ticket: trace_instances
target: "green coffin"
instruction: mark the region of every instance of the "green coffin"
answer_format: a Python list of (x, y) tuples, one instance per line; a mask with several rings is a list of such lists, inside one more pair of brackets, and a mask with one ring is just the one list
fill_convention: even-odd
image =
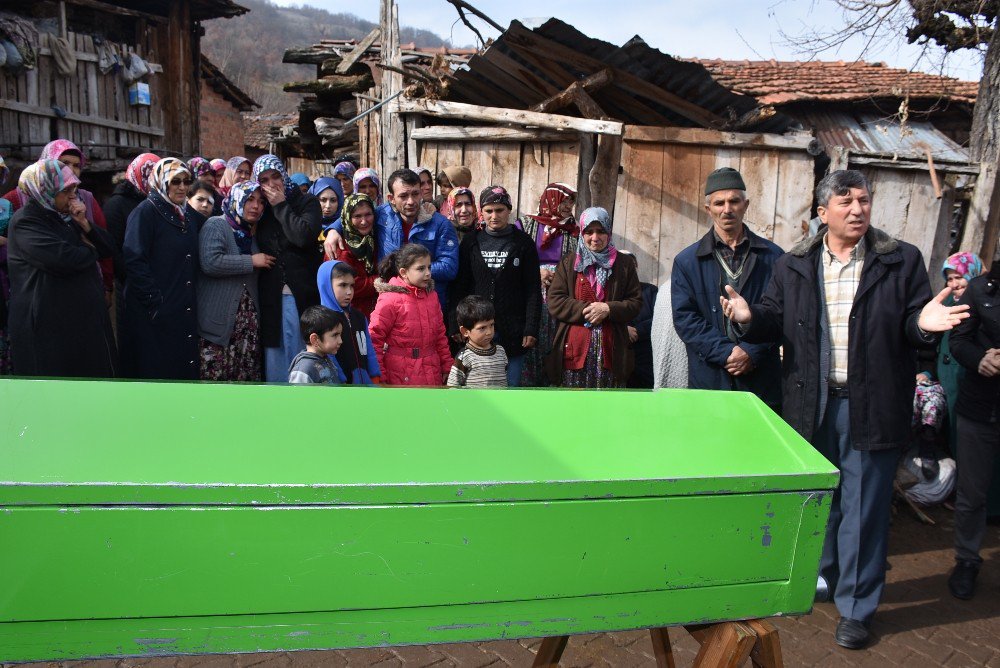
[(811, 607), (836, 469), (751, 394), (686, 391), (639, 392), (422, 390), (386, 388), (0, 380), (0, 662), (93, 657), (338, 648), (544, 636), (806, 613)]

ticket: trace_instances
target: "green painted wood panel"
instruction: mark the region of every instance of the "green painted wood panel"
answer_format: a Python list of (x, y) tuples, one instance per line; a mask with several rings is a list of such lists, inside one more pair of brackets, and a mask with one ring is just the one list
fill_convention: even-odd
[(699, 392), (461, 391), (374, 388), (19, 380), (0, 382), (0, 661), (356, 647), (564, 634), (802, 613), (809, 611), (836, 470), (751, 394)]
[[(27, 548), (0, 551), (0, 622), (93, 618), (190, 616), (396, 608), (603, 595), (769, 581), (788, 581), (803, 513), (819, 502), (816, 493), (775, 493), (657, 499), (320, 508), (20, 508), (0, 513), (0, 532), (6, 544)], [(529, 549), (532, 535), (544, 536), (544, 550)]]
[(162, 504), (335, 504), (422, 503), (605, 498), (822, 489), (836, 485), (836, 470), (752, 394), (678, 390), (655, 392), (601, 392), (554, 390), (479, 390), (19, 380), (0, 380), (0, 404), (7, 414), (0, 424), (0, 505), (117, 503)]

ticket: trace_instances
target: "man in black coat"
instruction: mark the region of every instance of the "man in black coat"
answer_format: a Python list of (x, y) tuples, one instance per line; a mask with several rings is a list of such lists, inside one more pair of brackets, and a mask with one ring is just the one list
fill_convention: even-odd
[(955, 537), (956, 565), (948, 581), (950, 591), (956, 598), (967, 600), (973, 598), (976, 580), (982, 561), (979, 551), (986, 525), (988, 494), (991, 486), (1000, 444), (1000, 294), (1000, 262), (994, 260), (990, 272), (971, 280), (959, 302), (970, 307), (968, 319), (955, 328), (949, 340), (951, 355), (967, 369), (960, 383), (957, 405), (957, 480), (955, 508)]
[(494, 340), (503, 347), (508, 359), (508, 387), (519, 387), (524, 355), (537, 341), (541, 309), (541, 289), (536, 244), (527, 234), (510, 224), (512, 205), (509, 194), (502, 186), (491, 186), (483, 190), (479, 199), (485, 225), (484, 229), (466, 234), (459, 247), (459, 265), (457, 277), (449, 289), (450, 332), (457, 332), (454, 314), (458, 304), (465, 296), (476, 294), (493, 302), (496, 314)]
[(761, 302), (751, 306), (730, 287), (720, 301), (726, 316), (744, 328), (743, 338), (752, 342), (779, 341), (783, 344), (783, 418), (841, 470), (840, 486), (834, 492), (821, 562), (818, 594), (828, 587), (841, 615), (835, 637), (836, 644), (852, 649), (864, 648), (869, 639), (869, 624), (878, 606), (884, 584), (892, 485), (900, 448), (909, 441), (916, 368), (916, 347), (934, 345), (937, 332), (947, 331), (967, 316), (965, 306), (944, 307), (947, 288), (932, 300), (927, 273), (919, 250), (870, 226), (871, 191), (862, 173), (852, 170), (838, 170), (826, 176), (817, 186), (818, 213), (824, 224), (816, 235), (802, 242), (776, 262), (770, 284)]

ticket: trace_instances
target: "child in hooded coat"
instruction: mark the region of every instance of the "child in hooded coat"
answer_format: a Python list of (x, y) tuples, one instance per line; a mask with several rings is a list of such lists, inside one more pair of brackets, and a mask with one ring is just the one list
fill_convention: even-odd
[(449, 349), (441, 308), (430, 272), (431, 256), (426, 248), (418, 244), (407, 244), (387, 256), (379, 265), (380, 279), (374, 284), (379, 295), (370, 326), (372, 340), (384, 382), (391, 385), (440, 386), (444, 384), (453, 362)]
[(321, 305), (344, 314), (348, 323), (342, 335), (343, 343), (335, 358), (334, 362), (351, 384), (363, 384), (370, 385), (377, 382), (381, 374), (368, 326), (368, 322), (363, 313), (349, 304), (345, 307), (341, 305), (334, 292), (334, 269), (340, 264), (341, 268), (339, 274), (353, 277), (357, 274), (349, 264), (336, 260), (323, 262), (317, 273), (317, 283), (321, 300)]

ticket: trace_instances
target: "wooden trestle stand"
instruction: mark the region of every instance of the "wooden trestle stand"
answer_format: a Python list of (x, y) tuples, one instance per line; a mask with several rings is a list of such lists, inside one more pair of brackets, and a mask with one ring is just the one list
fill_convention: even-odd
[[(749, 658), (755, 668), (783, 668), (783, 663), (778, 631), (771, 623), (763, 619), (750, 620), (703, 625), (691, 625), (682, 627), (702, 645), (693, 664), (695, 668), (739, 668)], [(568, 636), (545, 637), (538, 651), (532, 668), (556, 668), (568, 642)], [(667, 627), (649, 629), (657, 668), (676, 668)]]

